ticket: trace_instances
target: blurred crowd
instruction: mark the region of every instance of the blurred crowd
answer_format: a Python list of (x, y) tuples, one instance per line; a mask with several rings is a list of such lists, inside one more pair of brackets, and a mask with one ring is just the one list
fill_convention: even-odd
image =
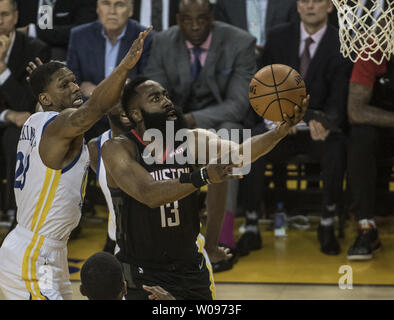
[[(386, 61), (381, 65), (360, 60), (353, 64), (340, 53), (337, 15), (331, 0), (212, 0), (209, 6), (198, 0), (187, 10), (179, 10), (179, 0), (0, 0), (0, 177), (3, 181), (1, 193), (2, 218), (15, 216), (16, 209), (13, 187), (16, 163), (16, 148), (24, 121), (35, 111), (37, 106), (26, 79), (28, 62), (38, 57), (44, 62), (51, 60), (62, 60), (74, 74), (86, 101), (100, 82), (108, 76), (121, 60), (141, 31), (151, 24), (155, 28), (145, 42), (142, 57), (130, 74), (130, 80), (139, 75), (144, 75), (160, 83), (167, 89), (172, 100), (183, 113), (189, 128), (238, 129), (251, 129), (252, 136), (269, 130), (276, 124), (261, 119), (249, 105), (248, 92), (250, 81), (257, 70), (272, 63), (289, 65), (301, 74), (311, 97), (308, 111), (303, 121), (276, 148), (253, 164), (250, 174), (240, 183), (235, 180), (231, 181), (217, 201), (223, 201), (224, 219), (219, 242), (232, 250), (235, 258), (215, 264), (215, 272), (231, 269), (238, 255), (244, 255), (263, 246), (258, 224), (267, 189), (265, 174), (267, 163), (274, 167), (275, 188), (286, 184), (286, 165), (288, 160), (299, 154), (305, 154), (320, 165), (322, 185), (321, 219), (317, 232), (317, 239), (324, 254), (337, 255), (341, 250), (335, 230), (335, 217), (343, 214), (343, 182), (346, 177), (351, 199), (351, 206), (359, 226), (359, 232), (350, 248), (346, 249), (349, 260), (369, 260), (380, 246), (375, 218), (376, 186), (379, 159), (391, 159), (394, 155), (394, 63)], [(245, 231), (236, 243), (234, 236), (234, 218), (238, 207), (242, 207), (246, 218)], [(87, 142), (110, 128), (106, 116), (86, 134)], [(373, 1), (363, 0), (366, 7)], [(385, 172), (387, 180), (391, 173)]]

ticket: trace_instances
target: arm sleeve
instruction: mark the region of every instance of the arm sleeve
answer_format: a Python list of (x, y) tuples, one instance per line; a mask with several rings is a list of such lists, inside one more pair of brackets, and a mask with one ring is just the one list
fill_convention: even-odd
[(364, 85), (368, 87), (373, 88), (375, 82), (377, 77), (383, 74), (387, 71), (387, 64), (385, 60), (381, 65), (378, 65), (371, 60), (365, 61), (360, 59), (354, 64), (350, 81), (352, 83), (356, 83)]

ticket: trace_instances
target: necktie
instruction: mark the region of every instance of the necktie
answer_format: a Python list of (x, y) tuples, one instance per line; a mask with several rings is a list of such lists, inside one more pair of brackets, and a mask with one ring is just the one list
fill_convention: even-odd
[(310, 45), (315, 41), (310, 37), (308, 37), (305, 41), (305, 47), (303, 52), (300, 58), (300, 75), (305, 79), (306, 74), (311, 60), (310, 51), (309, 52)]
[(194, 80), (197, 80), (202, 67), (201, 65), (200, 58), (199, 60), (202, 50), (200, 47), (195, 47), (192, 49), (194, 56), (194, 61), (192, 65), (191, 64), (191, 69)]
[(157, 31), (161, 31), (162, 29), (162, 0), (152, 0), (151, 15), (151, 21), (153, 28)]

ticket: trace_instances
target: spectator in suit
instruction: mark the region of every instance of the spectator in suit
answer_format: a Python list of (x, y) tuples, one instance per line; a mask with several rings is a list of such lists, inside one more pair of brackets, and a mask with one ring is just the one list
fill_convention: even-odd
[[(251, 35), (242, 30), (222, 22), (215, 22), (211, 5), (208, 0), (181, 0), (177, 19), (178, 25), (157, 34), (153, 41), (151, 54), (145, 74), (152, 79), (162, 84), (168, 91), (175, 105), (181, 108), (190, 128), (237, 129), (243, 128), (243, 121), (249, 107), (248, 92), (249, 83), (256, 70), (255, 57), (255, 40)], [(208, 191), (208, 211), (210, 204), (214, 203), (215, 209), (222, 214), (226, 211), (220, 242), (233, 249), (235, 245), (232, 233), (234, 214), (236, 208), (237, 184), (230, 183), (228, 189), (227, 204), (225, 209), (226, 185), (221, 185), (215, 194), (215, 201), (211, 201), (212, 192)], [(217, 265), (213, 263), (214, 272), (220, 270), (222, 265)], [(228, 260), (222, 263), (230, 263), (225, 268), (232, 268), (232, 262)], [(207, 246), (210, 247), (210, 239), (207, 239)], [(217, 245), (213, 240), (212, 247)]]
[(295, 0), (217, 0), (215, 7), (215, 19), (221, 21), (228, 23), (250, 32), (256, 39), (256, 45), (260, 52), (261, 51), (266, 41), (267, 32), (276, 25), (292, 21), (297, 21), (298, 17)]
[[(133, 14), (133, 0), (97, 0), (97, 10), (98, 20), (72, 29), (70, 39), (67, 57), (67, 65), (75, 75), (85, 98), (89, 98), (96, 87), (102, 80), (106, 78), (119, 63), (128, 51), (134, 40), (137, 39), (140, 32), (147, 29), (136, 21), (130, 18)], [(130, 72), (130, 79), (143, 72), (148, 60), (152, 38), (152, 32), (145, 41), (142, 55), (138, 63)], [(87, 138), (89, 140), (100, 135), (105, 131), (109, 129), (109, 125), (105, 116), (102, 121), (98, 122), (88, 133)]]
[(16, 208), (13, 188), (16, 156), (16, 150), (21, 128), (26, 120), (34, 111), (36, 102), (27, 82), (26, 77), (28, 75), (25, 69), (29, 61), (33, 61), (35, 57), (39, 57), (44, 61), (48, 61), (50, 57), (50, 50), (48, 46), (40, 40), (31, 38), (22, 33), (14, 30), (18, 19), (18, 8), (15, 0), (0, 0), (0, 7), (0, 103), (0, 120), (4, 126), (2, 136), (2, 150), (6, 163), (7, 193), (5, 206), (12, 216)]
[[(307, 92), (311, 97), (308, 111), (304, 118), (304, 130), (299, 130), (303, 127), (295, 127), (291, 135), (279, 143), (277, 147), (252, 167), (252, 171), (245, 180), (247, 190), (252, 190), (247, 194), (246, 207), (246, 230), (239, 242), (239, 250), (247, 254), (251, 250), (261, 248), (261, 240), (257, 224), (259, 204), (264, 184), (263, 180), (266, 161), (274, 162), (274, 174), (283, 177), (281, 182), (285, 184), (285, 166), (280, 166), (278, 171), (275, 165), (291, 156), (300, 153), (306, 153), (320, 162), (323, 182), (323, 197), (321, 222), (318, 228), (318, 236), (321, 246), (321, 251), (326, 254), (335, 255), (341, 251), (334, 233), (334, 216), (341, 208), (342, 185), (345, 167), (345, 142), (347, 89), (352, 65), (344, 59), (340, 52), (340, 43), (337, 29), (328, 24), (328, 16), (334, 7), (330, 0), (297, 0), (297, 8), (302, 22), (289, 23), (276, 27), (269, 32), (266, 44), (261, 59), (262, 63), (261, 67), (272, 64), (286, 64), (299, 71), (305, 81)], [(257, 124), (254, 128), (255, 133), (263, 131), (272, 124), (259, 118)], [(316, 111), (320, 112), (320, 119)]]
[[(79, 25), (93, 21), (97, 18), (95, 10), (96, 4), (96, 0), (17, 0), (19, 11), (19, 18), (17, 26), (18, 30), (32, 37), (40, 39), (49, 45), (52, 49), (52, 59), (64, 61), (66, 58), (66, 52), (68, 45), (71, 28)], [(39, 25), (40, 19), (46, 12), (39, 12), (40, 7), (46, 5), (52, 7), (53, 29), (41, 29)]]
[[(354, 204), (355, 216), (359, 223), (359, 233), (349, 250), (347, 256), (349, 260), (368, 260), (373, 258), (373, 254), (381, 245), (374, 217), (376, 194), (377, 168), (376, 160), (394, 157), (394, 62), (385, 61), (380, 65), (375, 64), (372, 60), (366, 61), (358, 60), (354, 65), (349, 87), (348, 110), (349, 121), (351, 125), (348, 149), (348, 182)], [(386, 178), (390, 176), (390, 171), (383, 174)]]
[(176, 15), (178, 11), (179, 4), (179, 0), (134, 0), (134, 11), (133, 18), (138, 21), (143, 25), (148, 26), (153, 25), (154, 30), (158, 31), (167, 30), (171, 26), (176, 25)]

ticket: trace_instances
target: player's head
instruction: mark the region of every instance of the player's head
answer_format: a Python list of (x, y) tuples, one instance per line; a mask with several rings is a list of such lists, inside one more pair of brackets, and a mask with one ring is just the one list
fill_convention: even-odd
[(50, 62), (39, 66), (34, 70), (30, 76), (30, 82), (33, 92), (45, 111), (50, 110), (60, 111), (72, 107), (76, 108), (83, 104), (82, 95), (81, 91), (78, 85), (77, 85), (75, 76), (63, 63), (56, 61), (52, 61)]
[(15, 25), (17, 24), (18, 20), (18, 13), (16, 0), (0, 0), (0, 35), (5, 35), (9, 36), (10, 33), (15, 30)]
[(166, 121), (175, 121), (175, 128), (180, 129), (186, 127), (182, 114), (175, 107), (168, 94), (167, 90), (162, 87), (159, 83), (144, 77), (137, 77), (125, 86), (122, 98), (122, 106), (127, 116), (136, 127), (139, 124), (143, 123), (145, 129), (155, 128), (165, 133)]
[(179, 6), (179, 12), (177, 15), (177, 23), (186, 40), (190, 41), (194, 46), (201, 46), (205, 42), (209, 35), (213, 27), (214, 20), (214, 16), (212, 6), (208, 0), (181, 0)]
[(80, 292), (90, 300), (121, 300), (127, 292), (127, 288), (120, 262), (118, 261), (116, 257), (106, 252), (98, 252), (87, 259), (81, 269), (81, 281)]
[(333, 5), (331, 0), (297, 0), (297, 9), (301, 20), (306, 26), (315, 27), (313, 28), (323, 25), (327, 23), (329, 13), (333, 11)]
[(103, 26), (105, 31), (108, 35), (111, 33), (121, 33), (127, 23), (129, 18), (133, 15), (133, 0), (98, 0), (96, 10), (99, 20)]

